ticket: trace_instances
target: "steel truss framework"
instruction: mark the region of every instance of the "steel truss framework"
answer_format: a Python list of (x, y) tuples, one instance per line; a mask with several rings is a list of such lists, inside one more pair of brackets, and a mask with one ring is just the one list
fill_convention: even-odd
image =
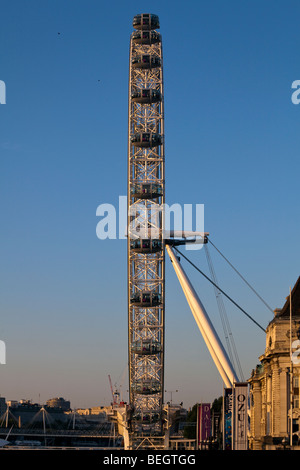
[(130, 448), (152, 448), (163, 447), (164, 344), (165, 276), (165, 256), (163, 240), (164, 222), (162, 208), (164, 204), (164, 158), (163, 60), (161, 36), (156, 30), (160, 26), (156, 15), (142, 14), (134, 17), (133, 26), (137, 29), (131, 34), (130, 47), (128, 139), (128, 335), (129, 357), (129, 399), (130, 405), (129, 434)]

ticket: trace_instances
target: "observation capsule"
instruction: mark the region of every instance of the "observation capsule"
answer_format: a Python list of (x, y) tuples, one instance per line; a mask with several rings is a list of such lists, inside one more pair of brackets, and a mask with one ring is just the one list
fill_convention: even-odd
[(134, 420), (138, 422), (147, 424), (154, 423), (158, 422), (160, 419), (160, 415), (159, 413), (147, 412), (143, 412), (141, 413), (134, 413), (132, 417), (133, 417)]
[(154, 355), (159, 353), (162, 352), (162, 348), (161, 343), (152, 339), (141, 339), (143, 340), (139, 340), (132, 343), (132, 352), (139, 355)]
[(132, 68), (149, 69), (159, 67), (161, 64), (161, 60), (159, 57), (148, 54), (143, 54), (135, 56), (132, 59)]
[(136, 393), (144, 395), (150, 395), (158, 393), (161, 391), (161, 385), (159, 381), (153, 380), (140, 380), (142, 381), (138, 381), (133, 384), (133, 389)]
[(162, 196), (163, 192), (163, 190), (162, 185), (155, 183), (136, 183), (131, 186), (130, 190), (132, 196), (141, 199), (153, 199)]
[(150, 45), (159, 43), (161, 40), (161, 36), (158, 32), (154, 31), (148, 31), (134, 31), (132, 34), (132, 41), (136, 44)]
[(147, 132), (149, 133), (141, 133), (133, 134), (131, 137), (131, 141), (134, 146), (139, 147), (145, 147), (147, 148), (152, 147), (156, 147), (162, 144), (162, 136), (159, 134), (151, 133)]
[(153, 291), (149, 292), (150, 291), (143, 291), (145, 292), (141, 292), (133, 294), (130, 299), (131, 303), (137, 306), (144, 307), (153, 307), (157, 306), (161, 304), (161, 294)]
[(143, 89), (135, 91), (131, 95), (131, 99), (133, 102), (145, 104), (149, 104), (156, 103), (160, 101), (161, 101), (161, 94), (159, 90), (151, 89)]
[(134, 16), (133, 21), (133, 27), (138, 30), (152, 30), (156, 29), (160, 27), (159, 21), (159, 17), (158, 16), (154, 14), (145, 13), (143, 14), (139, 14)]
[(162, 248), (162, 241), (158, 239), (135, 239), (130, 241), (130, 247), (134, 252), (141, 253), (154, 253), (160, 251)]

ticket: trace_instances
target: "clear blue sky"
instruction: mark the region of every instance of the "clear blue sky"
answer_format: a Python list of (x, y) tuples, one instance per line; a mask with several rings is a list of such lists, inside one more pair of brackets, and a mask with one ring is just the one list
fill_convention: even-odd
[[(108, 404), (110, 400), (108, 373), (118, 382), (127, 364), (127, 263), (126, 240), (100, 241), (96, 236), (96, 208), (103, 203), (117, 204), (119, 195), (127, 195), (127, 125), (129, 37), (132, 31), (132, 18), (136, 13), (151, 12), (159, 15), (164, 53), (166, 160), (166, 202), (205, 204), (205, 229), (210, 232), (211, 239), (273, 308), (281, 307), (299, 275), (299, 153), (300, 107), (291, 103), (291, 83), (300, 78), (299, 2), (294, 0), (212, 1), (110, 1), (74, 0), (29, 1), (3, 0), (1, 4), (0, 77), (7, 86), (7, 104), (0, 107), (0, 182), (1, 202), (0, 339), (6, 341), (7, 365), (0, 365), (0, 394), (8, 399), (25, 398), (43, 402), (54, 396), (64, 396), (75, 407)], [(188, 407), (199, 401), (210, 401), (222, 394), (222, 383), (190, 312), (172, 267), (167, 259), (166, 274), (166, 391), (179, 390), (172, 398)], [(230, 303), (225, 302), (245, 378), (249, 377), (265, 347), (265, 335)], [(211, 251), (220, 286), (265, 327), (273, 316), (215, 252)], [(222, 339), (222, 330), (213, 290), (207, 281), (183, 262)], [(196, 264), (208, 273), (204, 251), (186, 253)], [(122, 385), (126, 399), (127, 382)]]

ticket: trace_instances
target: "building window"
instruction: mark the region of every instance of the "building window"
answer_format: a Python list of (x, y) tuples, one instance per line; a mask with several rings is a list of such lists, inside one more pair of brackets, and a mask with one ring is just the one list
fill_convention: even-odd
[(294, 376), (293, 379), (293, 407), (295, 408), (299, 408), (299, 376)]

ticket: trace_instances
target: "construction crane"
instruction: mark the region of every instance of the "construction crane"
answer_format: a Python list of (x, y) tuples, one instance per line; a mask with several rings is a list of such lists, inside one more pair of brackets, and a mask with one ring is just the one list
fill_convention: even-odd
[(112, 376), (108, 375), (110, 386), (112, 397), (112, 406), (118, 406), (120, 402), (120, 395), (118, 390), (117, 389), (113, 390), (113, 387), (111, 377)]

